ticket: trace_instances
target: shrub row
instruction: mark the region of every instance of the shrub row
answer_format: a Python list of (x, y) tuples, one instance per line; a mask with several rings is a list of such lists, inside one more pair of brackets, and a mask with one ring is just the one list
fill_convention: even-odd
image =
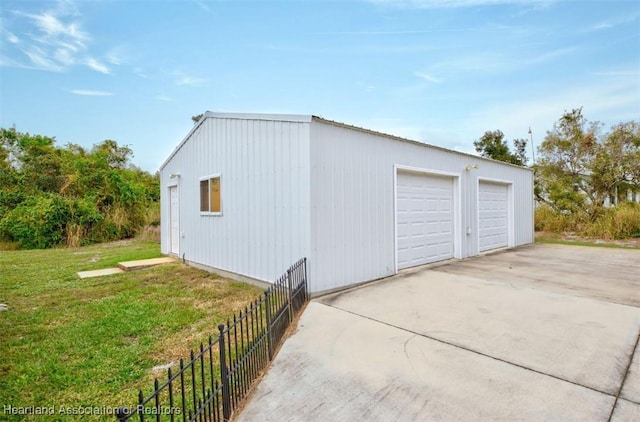
[(624, 203), (614, 207), (595, 207), (588, 210), (583, 210), (573, 213), (565, 213), (557, 211), (546, 205), (538, 205), (535, 212), (535, 231), (546, 231), (558, 233), (571, 232), (581, 236), (610, 240), (634, 237), (640, 237), (640, 203)]
[(55, 145), (55, 139), (21, 132), (12, 129), (0, 129), (0, 242), (17, 244), (23, 248), (46, 248), (62, 244), (77, 246), (134, 237), (146, 224), (156, 224), (159, 219), (159, 176), (150, 174), (130, 164), (133, 153), (129, 147), (118, 145), (115, 141), (107, 140), (88, 150), (78, 145), (69, 144), (61, 148)]

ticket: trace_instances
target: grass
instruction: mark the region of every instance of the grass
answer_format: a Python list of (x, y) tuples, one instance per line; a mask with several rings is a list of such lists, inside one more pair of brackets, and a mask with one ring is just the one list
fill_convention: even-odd
[[(153, 378), (162, 374), (151, 370), (155, 366), (177, 361), (210, 335), (217, 332), (216, 325), (232, 316), (262, 292), (260, 288), (220, 278), (213, 274), (175, 263), (106, 277), (79, 279), (75, 272), (115, 266), (116, 262), (157, 257), (161, 255), (157, 242), (135, 240), (78, 248), (41, 250), (7, 251), (0, 252), (0, 302), (9, 307), (0, 313), (1, 338), (0, 346), (0, 405), (10, 405), (16, 408), (33, 406), (106, 407), (132, 404), (140, 387), (149, 392)], [(56, 420), (76, 420), (77, 416), (55, 415)], [(0, 410), (0, 420), (9, 417)], [(15, 416), (15, 420), (25, 420), (25, 416)]]

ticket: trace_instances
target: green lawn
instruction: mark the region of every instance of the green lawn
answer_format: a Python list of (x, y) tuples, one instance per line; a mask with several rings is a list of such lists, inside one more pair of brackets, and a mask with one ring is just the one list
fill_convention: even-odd
[[(134, 404), (138, 388), (143, 388), (148, 393), (154, 376), (163, 377), (164, 373), (150, 370), (155, 366), (177, 361), (210, 335), (217, 333), (216, 325), (233, 315), (261, 293), (258, 287), (219, 278), (215, 275), (176, 263), (116, 275), (80, 280), (75, 272), (110, 267), (121, 261), (159, 257), (160, 253), (158, 243), (137, 240), (70, 249), (0, 251), (0, 303), (8, 305), (8, 310), (0, 312), (0, 421), (8, 417), (2, 406), (22, 407), (37, 406), (102, 407)], [(54, 420), (74, 420), (78, 417), (55, 415)], [(24, 420), (24, 416), (14, 416), (15, 420)], [(34, 415), (33, 420), (44, 420)]]

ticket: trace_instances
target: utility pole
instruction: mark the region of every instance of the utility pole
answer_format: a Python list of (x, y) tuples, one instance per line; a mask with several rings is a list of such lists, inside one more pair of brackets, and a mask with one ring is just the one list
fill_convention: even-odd
[(528, 133), (530, 136), (531, 145), (532, 149), (532, 157), (533, 165), (535, 165), (535, 147), (533, 143), (533, 140), (531, 127), (529, 127)]

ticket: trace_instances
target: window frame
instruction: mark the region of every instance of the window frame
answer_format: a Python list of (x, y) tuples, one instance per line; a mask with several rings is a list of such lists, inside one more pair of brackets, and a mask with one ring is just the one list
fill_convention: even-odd
[[(199, 210), (201, 216), (223, 216), (222, 195), (222, 177), (221, 173), (216, 173), (205, 176), (199, 178), (198, 188), (199, 196)], [(211, 198), (211, 181), (214, 179), (218, 179), (219, 187), (219, 211), (211, 211), (211, 207), (212, 203)], [(202, 205), (202, 191), (201, 186), (203, 181), (208, 181), (207, 190), (208, 194), (207, 201), (209, 206), (209, 210), (205, 211), (201, 211)]]

